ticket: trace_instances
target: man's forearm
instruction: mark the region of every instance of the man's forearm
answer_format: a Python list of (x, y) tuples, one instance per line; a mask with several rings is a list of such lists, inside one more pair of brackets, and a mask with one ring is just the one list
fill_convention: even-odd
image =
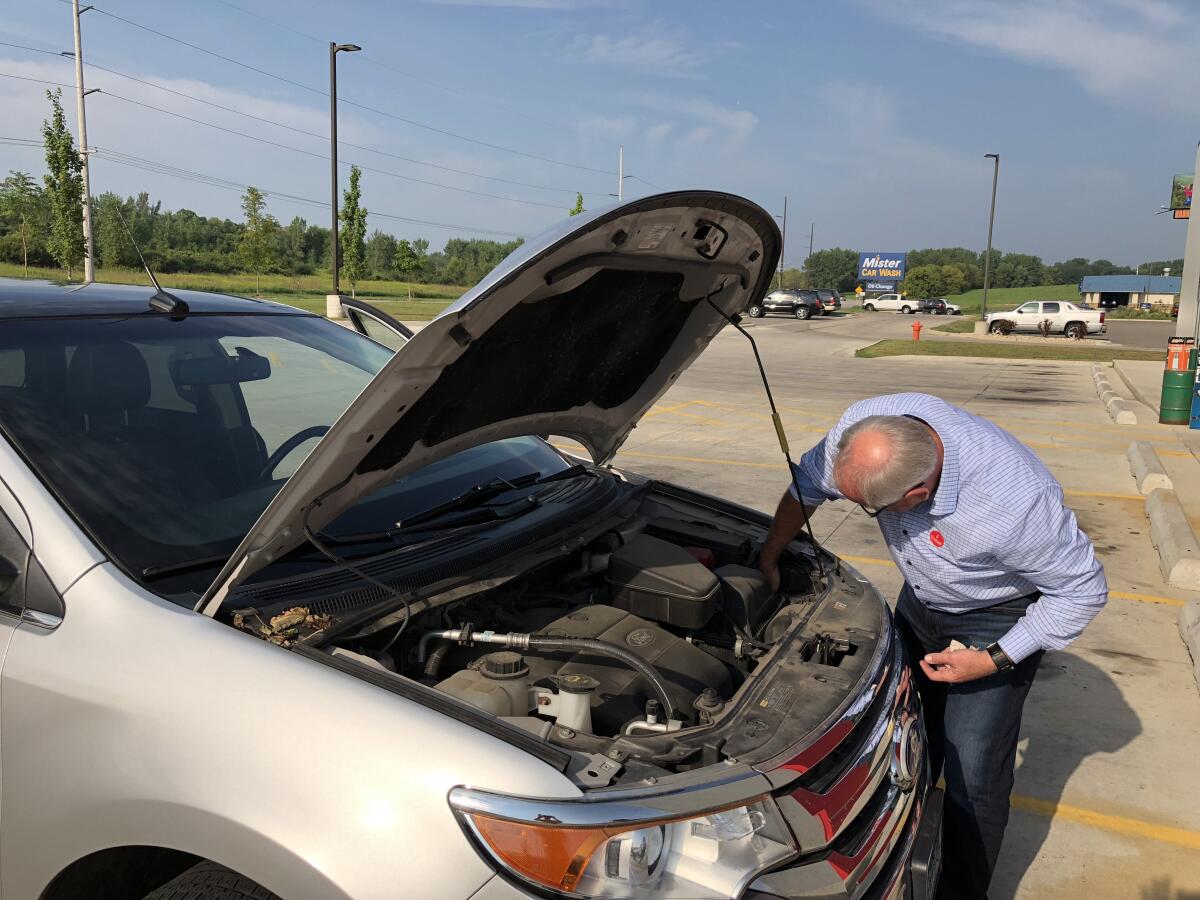
[(791, 540), (797, 536), (804, 526), (807, 518), (811, 517), (814, 508), (804, 506), (801, 502), (792, 497), (790, 491), (785, 491), (779, 503), (771, 526), (762, 550), (762, 558), (772, 563), (778, 560), (784, 549)]

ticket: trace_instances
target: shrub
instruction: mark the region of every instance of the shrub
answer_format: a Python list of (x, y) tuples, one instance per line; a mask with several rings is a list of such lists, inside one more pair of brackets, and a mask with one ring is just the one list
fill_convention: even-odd
[(1016, 324), (1013, 320), (999, 319), (993, 321), (989, 327), (989, 331), (994, 331), (1006, 336), (1011, 334), (1016, 329)]

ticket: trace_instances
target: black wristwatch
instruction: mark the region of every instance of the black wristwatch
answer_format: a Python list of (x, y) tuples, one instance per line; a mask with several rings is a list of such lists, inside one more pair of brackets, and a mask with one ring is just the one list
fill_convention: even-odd
[(995, 665), (998, 671), (1003, 672), (1014, 669), (1014, 664), (1010, 657), (1003, 650), (998, 643), (992, 643), (986, 649)]

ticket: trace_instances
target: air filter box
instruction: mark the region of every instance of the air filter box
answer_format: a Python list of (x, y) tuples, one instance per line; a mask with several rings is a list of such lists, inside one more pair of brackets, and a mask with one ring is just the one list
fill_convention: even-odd
[(612, 593), (612, 605), (643, 618), (689, 629), (700, 628), (708, 622), (717, 606), (721, 585), (717, 577), (684, 548), (642, 533), (612, 553), (607, 577)]

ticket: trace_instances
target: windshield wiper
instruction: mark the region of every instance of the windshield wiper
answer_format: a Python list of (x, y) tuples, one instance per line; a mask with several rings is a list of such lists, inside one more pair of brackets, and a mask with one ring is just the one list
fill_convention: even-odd
[(392, 534), (410, 529), (440, 517), (449, 512), (477, 507), (493, 498), (513, 490), (574, 477), (588, 472), (588, 466), (577, 464), (560, 471), (543, 476), (538, 470), (509, 479), (497, 478), (483, 484), (477, 485), (457, 496), (400, 520), (392, 530)]
[(177, 574), (183, 574), (222, 565), (229, 560), (229, 553), (198, 558), (168, 565), (149, 566), (141, 570), (141, 576), (144, 581), (151, 581)]

